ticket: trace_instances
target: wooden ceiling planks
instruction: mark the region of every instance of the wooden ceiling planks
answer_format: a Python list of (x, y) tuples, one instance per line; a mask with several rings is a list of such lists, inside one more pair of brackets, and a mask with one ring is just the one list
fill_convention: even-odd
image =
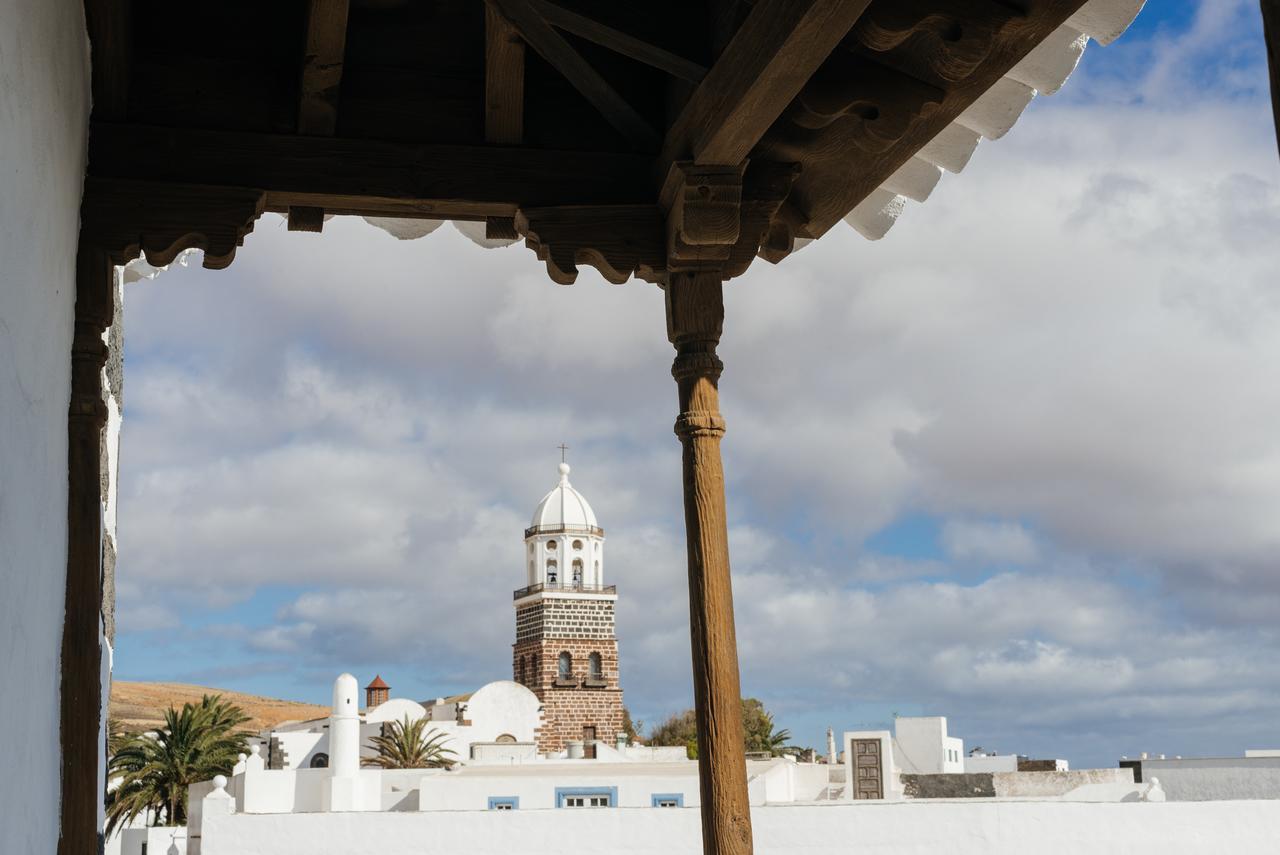
[(553, 26), (627, 57), (663, 71), (672, 76), (695, 83), (700, 82), (707, 72), (707, 68), (693, 61), (585, 16), (546, 0), (530, 0), (530, 4), (536, 13)]
[(545, 20), (541, 17), (528, 0), (488, 0), (489, 4), (519, 32), (524, 41), (568, 80), (617, 131), (637, 150), (655, 150), (659, 137), (647, 120), (571, 45)]
[(127, 0), (85, 0), (86, 26), (90, 35), (92, 71), (92, 97), (94, 115), (107, 120), (121, 121), (127, 116), (130, 69), (131, 23), (131, 3)]

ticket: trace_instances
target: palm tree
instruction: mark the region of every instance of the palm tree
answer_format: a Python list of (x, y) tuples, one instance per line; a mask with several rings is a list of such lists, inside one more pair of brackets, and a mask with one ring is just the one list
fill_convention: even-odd
[(165, 711), (165, 723), (153, 732), (129, 736), (113, 753), (108, 764), (108, 781), (118, 779), (118, 785), (107, 793), (107, 836), (111, 835), (118, 826), (150, 813), (156, 825), (183, 825), (186, 821), (188, 785), (231, 772), (239, 754), (246, 750), (248, 732), (235, 730), (249, 719), (239, 707), (222, 701), (218, 695), (205, 695), (199, 704), (185, 703), (180, 711), (172, 707)]
[(107, 729), (107, 755), (112, 756), (132, 738), (133, 734), (126, 729), (122, 721), (114, 715), (109, 715)]
[(406, 714), (402, 720), (389, 722), (382, 735), (372, 737), (370, 741), (378, 753), (373, 757), (364, 758), (363, 765), (380, 767), (386, 769), (401, 769), (450, 767), (453, 762), (454, 752), (443, 745), (449, 736), (434, 728), (426, 730), (427, 718), (412, 719)]
[[(771, 729), (767, 737), (768, 750), (774, 756), (778, 756), (784, 753), (786, 749), (794, 747), (786, 745), (792, 739), (789, 729), (783, 729), (777, 730)], [(768, 720), (772, 727), (772, 715)]]

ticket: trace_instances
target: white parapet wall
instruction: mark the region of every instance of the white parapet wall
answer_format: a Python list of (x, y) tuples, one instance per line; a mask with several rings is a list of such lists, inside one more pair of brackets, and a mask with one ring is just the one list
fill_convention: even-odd
[[(1280, 833), (1280, 802), (1243, 802), (1099, 804), (1055, 802), (1001, 802), (989, 801), (875, 803), (760, 807), (752, 810), (757, 855), (818, 855), (822, 853), (872, 855), (1106, 855), (1159, 852), (1163, 855), (1258, 854), (1275, 852)], [(527, 855), (694, 855), (701, 852), (700, 819), (697, 809), (605, 809), (262, 815), (207, 816), (201, 855), (340, 855), (358, 851), (386, 855), (507, 855), (515, 851)]]
[[(1254, 756), (1250, 757), (1218, 758), (1148, 759), (1141, 761), (1142, 775), (1145, 783), (1157, 777), (1170, 801), (1199, 801), (1221, 799), (1280, 799), (1280, 756)], [(1275, 850), (1280, 852), (1280, 842)]]

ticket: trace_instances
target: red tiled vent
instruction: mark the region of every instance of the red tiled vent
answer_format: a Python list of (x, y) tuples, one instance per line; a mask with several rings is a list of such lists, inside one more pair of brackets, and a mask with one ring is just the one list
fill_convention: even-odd
[(389, 686), (378, 674), (369, 685), (364, 688), (368, 689), (389, 689)]

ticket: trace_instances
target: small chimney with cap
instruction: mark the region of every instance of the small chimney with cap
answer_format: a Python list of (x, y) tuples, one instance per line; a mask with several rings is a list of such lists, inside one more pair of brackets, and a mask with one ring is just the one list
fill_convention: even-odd
[(390, 688), (382, 679), (380, 675), (375, 677), (371, 683), (365, 687), (366, 695), (366, 709), (371, 710), (377, 706), (388, 701), (389, 698)]

